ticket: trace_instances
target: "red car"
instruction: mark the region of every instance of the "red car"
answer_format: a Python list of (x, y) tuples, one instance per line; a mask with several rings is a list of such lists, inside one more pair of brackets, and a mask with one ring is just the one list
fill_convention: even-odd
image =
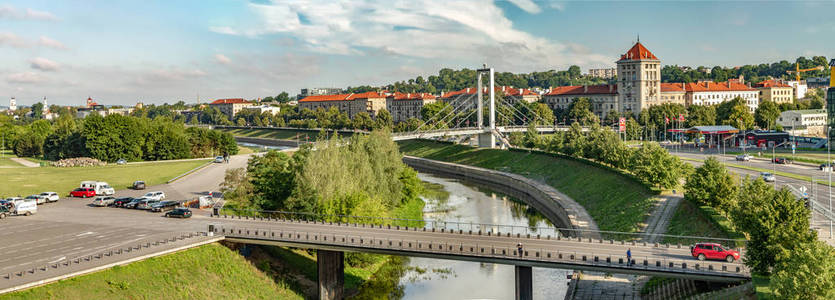
[(95, 197), (96, 195), (95, 189), (91, 188), (76, 188), (76, 189), (70, 192), (70, 196), (75, 197), (80, 197), (84, 198), (91, 197)]
[(728, 250), (723, 247), (719, 244), (713, 243), (698, 243), (691, 247), (691, 255), (701, 260), (710, 259), (725, 260), (730, 263), (731, 263), (740, 258), (739, 252), (734, 250)]

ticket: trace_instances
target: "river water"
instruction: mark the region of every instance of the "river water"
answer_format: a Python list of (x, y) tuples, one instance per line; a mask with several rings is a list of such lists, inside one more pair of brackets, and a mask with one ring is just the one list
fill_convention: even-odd
[[(403, 295), (402, 299), (514, 299), (515, 274), (514, 266), (508, 265), (423, 258), (409, 258), (405, 273), (400, 279)], [(421, 173), (419, 177), (428, 189), (422, 197), (426, 203), (424, 214), (424, 219), (510, 225), (554, 227), (541, 216), (526, 206), (503, 195), (473, 186), (454, 179), (443, 178)], [(567, 288), (569, 270), (533, 268), (534, 299), (563, 299)]]

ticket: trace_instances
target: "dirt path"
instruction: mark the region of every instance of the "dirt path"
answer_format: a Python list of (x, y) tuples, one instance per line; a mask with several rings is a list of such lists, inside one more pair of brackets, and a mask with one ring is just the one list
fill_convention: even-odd
[(40, 164), (27, 160), (23, 158), (10, 158), (10, 160), (11, 160), (22, 165), (26, 167), (40, 167)]
[(667, 195), (659, 197), (658, 204), (652, 214), (649, 218), (645, 230), (645, 235), (642, 240), (653, 243), (658, 242), (662, 239), (659, 235), (666, 233), (671, 220), (683, 197), (679, 194), (672, 195)]

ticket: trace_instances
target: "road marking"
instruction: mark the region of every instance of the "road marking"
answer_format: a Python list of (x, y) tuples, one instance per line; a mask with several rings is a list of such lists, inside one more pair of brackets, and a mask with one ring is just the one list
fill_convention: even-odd
[(94, 233), (96, 232), (92, 232), (88, 231), (89, 232), (85, 232), (74, 236), (78, 237), (86, 235), (96, 234)]
[(55, 263), (63, 260), (66, 259), (66, 256), (62, 256), (56, 260), (48, 262), (51, 264), (51, 263)]

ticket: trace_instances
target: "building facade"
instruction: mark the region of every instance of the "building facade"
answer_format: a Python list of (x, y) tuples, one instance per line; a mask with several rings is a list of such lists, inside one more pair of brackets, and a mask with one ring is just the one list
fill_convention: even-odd
[(761, 101), (771, 101), (777, 104), (788, 103), (793, 103), (795, 93), (793, 87), (783, 82), (773, 79), (760, 82), (753, 85), (759, 92), (759, 97)]
[(394, 122), (403, 122), (411, 118), (421, 118), (421, 111), (424, 105), (430, 104), (435, 102), (437, 98), (433, 95), (428, 93), (402, 93), (396, 92), (386, 96), (386, 108), (390, 113)]
[(806, 82), (807, 81), (802, 80), (800, 81), (785, 81), (786, 84), (790, 86), (794, 89), (794, 95), (795, 99), (801, 99), (805, 98), (808, 91), (808, 86)]
[(660, 83), (660, 104), (665, 104), (669, 103), (674, 104), (679, 104), (683, 106), (687, 105), (686, 100), (686, 91), (684, 83)]
[(619, 111), (623, 113), (632, 113), (636, 115), (643, 109), (655, 105), (660, 104), (660, 70), (661, 72), (660, 60), (638, 41), (616, 62), (617, 66), (618, 88), (617, 93), (619, 96)]
[(543, 96), (542, 102), (549, 106), (554, 111), (567, 111), (574, 99), (584, 97), (589, 98), (592, 112), (603, 120), (611, 110), (618, 111), (618, 85), (595, 85), (593, 86), (569, 86), (555, 87)]
[(528, 89), (520, 88), (515, 88), (511, 86), (502, 86), (495, 89), (500, 90), (504, 97), (505, 101), (512, 105), (520, 101), (523, 101), (527, 103), (531, 103), (539, 101), (541, 99), (541, 95), (532, 91)]
[(299, 96), (298, 94), (297, 99), (302, 99), (306, 97), (312, 96), (329, 95), (334, 95), (341, 94), (342, 90), (339, 88), (301, 88)]
[(755, 111), (759, 104), (759, 91), (744, 84), (737, 80), (730, 80), (726, 82), (716, 82), (708, 81), (693, 83), (689, 83), (685, 84), (686, 94), (686, 105), (714, 105), (731, 100), (737, 97), (741, 97), (751, 113)]
[(17, 109), (16, 101), (15, 97), (11, 97), (10, 101), (9, 102), (9, 108), (8, 110), (10, 113), (16, 111)]
[(274, 106), (266, 105), (262, 105), (246, 107), (243, 109), (247, 110), (251, 110), (255, 111), (260, 115), (261, 115), (266, 112), (272, 115), (274, 115), (280, 112), (280, 107)]
[(335, 107), (341, 112), (347, 113), (351, 119), (357, 114), (361, 112), (367, 112), (371, 117), (375, 117), (380, 110), (386, 108), (386, 100), (385, 96), (376, 92), (367, 92), (365, 93), (309, 96), (299, 100), (298, 104), (301, 109), (306, 109), (316, 110), (320, 108), (327, 110), (331, 107)]
[(216, 108), (221, 112), (225, 114), (230, 119), (244, 108), (250, 107), (253, 105), (249, 102), (241, 98), (233, 98), (231, 99), (219, 99), (212, 102), (208, 106)]
[(617, 68), (603, 68), (599, 69), (589, 69), (588, 71), (588, 75), (593, 77), (597, 77), (606, 79), (614, 77), (617, 75)]
[(793, 110), (781, 112), (781, 113), (777, 120), (777, 124), (781, 125), (784, 129), (794, 135), (825, 137), (827, 123), (827, 110), (823, 109), (814, 109), (812, 110)]

